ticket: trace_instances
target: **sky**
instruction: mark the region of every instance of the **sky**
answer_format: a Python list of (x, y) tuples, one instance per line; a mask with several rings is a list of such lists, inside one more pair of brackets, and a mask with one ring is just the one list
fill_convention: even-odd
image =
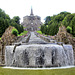
[(23, 21), (23, 17), (27, 15), (30, 15), (31, 9), (32, 6), (33, 10), (34, 15), (37, 15), (41, 17), (41, 21), (44, 22), (45, 17), (48, 16), (52, 16), (57, 14), (63, 11), (72, 12), (70, 13), (75, 13), (75, 0), (0, 0), (0, 8), (4, 10), (6, 13), (7, 14), (12, 18), (15, 16), (18, 16), (22, 19), (20, 21), (22, 22)]

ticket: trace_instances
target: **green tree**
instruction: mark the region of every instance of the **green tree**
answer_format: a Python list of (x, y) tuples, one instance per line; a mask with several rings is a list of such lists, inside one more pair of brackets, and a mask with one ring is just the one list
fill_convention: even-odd
[(7, 20), (2, 18), (1, 16), (0, 19), (0, 38), (5, 31), (7, 27), (8, 29), (9, 24)]
[(74, 15), (70, 14), (68, 14), (64, 19), (62, 22), (64, 26), (65, 24), (66, 27), (71, 25), (71, 20), (73, 19)]
[(6, 15), (4, 11), (0, 8), (0, 17), (4, 18), (5, 20), (6, 16)]
[[(47, 16), (45, 19), (45, 23), (43, 27), (42, 25), (41, 28), (42, 33), (49, 35), (56, 35), (59, 29), (59, 27), (66, 16), (72, 14), (68, 12), (62, 12), (56, 15), (51, 16)], [(48, 27), (45, 26), (49, 25), (48, 26)]]
[(55, 16), (54, 20), (57, 22), (59, 22), (63, 20), (64, 18), (64, 16), (62, 15), (58, 15), (56, 16)]
[(67, 26), (67, 31), (68, 33), (72, 33), (72, 28), (69, 26)]
[(14, 16), (13, 19), (17, 24), (20, 24), (20, 20), (19, 16)]
[(48, 15), (45, 19), (45, 25), (48, 25), (48, 22), (51, 21), (51, 17), (49, 16)]
[(72, 32), (73, 36), (75, 36), (75, 16), (74, 16), (71, 22)]
[(8, 14), (6, 14), (5, 19), (11, 20), (10, 19), (10, 18)]
[(20, 25), (20, 20), (19, 16), (14, 16), (13, 19), (10, 18), (8, 14), (6, 14), (1, 8), (0, 11), (0, 38), (5, 31), (7, 27), (8, 29), (9, 25), (10, 25), (15, 27), (19, 32), (20, 33), (24, 31), (23, 26)]
[(63, 11), (65, 12), (60, 12), (60, 14), (64, 16), (64, 17), (69, 14), (72, 14), (69, 12)]

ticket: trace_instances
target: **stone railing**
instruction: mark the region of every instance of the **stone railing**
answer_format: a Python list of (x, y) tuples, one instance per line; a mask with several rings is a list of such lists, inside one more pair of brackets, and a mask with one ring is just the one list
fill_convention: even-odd
[(50, 37), (51, 36), (45, 36), (35, 32), (35, 34), (38, 38), (39, 37), (45, 41), (49, 43), (58, 44), (59, 45), (63, 45), (65, 43), (61, 42), (58, 42)]
[(16, 42), (11, 45), (20, 45), (25, 43), (29, 43), (28, 42), (30, 38), (31, 34), (30, 33), (26, 35), (21, 37), (16, 37), (18, 38)]

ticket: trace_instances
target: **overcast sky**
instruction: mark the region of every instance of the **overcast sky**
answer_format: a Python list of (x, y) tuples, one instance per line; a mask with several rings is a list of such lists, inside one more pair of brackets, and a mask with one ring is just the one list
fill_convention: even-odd
[(23, 17), (27, 15), (30, 15), (31, 7), (32, 5), (34, 15), (37, 15), (41, 17), (41, 21), (43, 22), (45, 17), (48, 16), (56, 15), (57, 14), (63, 11), (67, 11), (73, 13), (75, 13), (75, 0), (0, 0), (0, 8), (2, 8), (12, 19), (14, 15), (15, 16), (19, 16), (21, 19), (21, 23), (23, 21)]

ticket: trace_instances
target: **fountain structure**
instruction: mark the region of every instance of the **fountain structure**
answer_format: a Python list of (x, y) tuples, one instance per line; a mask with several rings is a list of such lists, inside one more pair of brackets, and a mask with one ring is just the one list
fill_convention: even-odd
[[(34, 32), (31, 32), (31, 35), (29, 41), (26, 43), (21, 43), (21, 45), (17, 45), (16, 47), (16, 44), (15, 44), (11, 46), (6, 46), (5, 53), (5, 62), (6, 66), (22, 67), (28, 68), (29, 66), (29, 68), (33, 67), (31, 68), (36, 67), (36, 68), (39, 67), (44, 67), (44, 68), (46, 67), (51, 68), (49, 67), (54, 67), (69, 66), (74, 65), (74, 63), (73, 50), (72, 45), (68, 45), (62, 44), (64, 45), (58, 45), (55, 40), (55, 43), (50, 43), (49, 41), (49, 43), (41, 39), (34, 34)], [(20, 42), (22, 42), (26, 41), (24, 37)]]

